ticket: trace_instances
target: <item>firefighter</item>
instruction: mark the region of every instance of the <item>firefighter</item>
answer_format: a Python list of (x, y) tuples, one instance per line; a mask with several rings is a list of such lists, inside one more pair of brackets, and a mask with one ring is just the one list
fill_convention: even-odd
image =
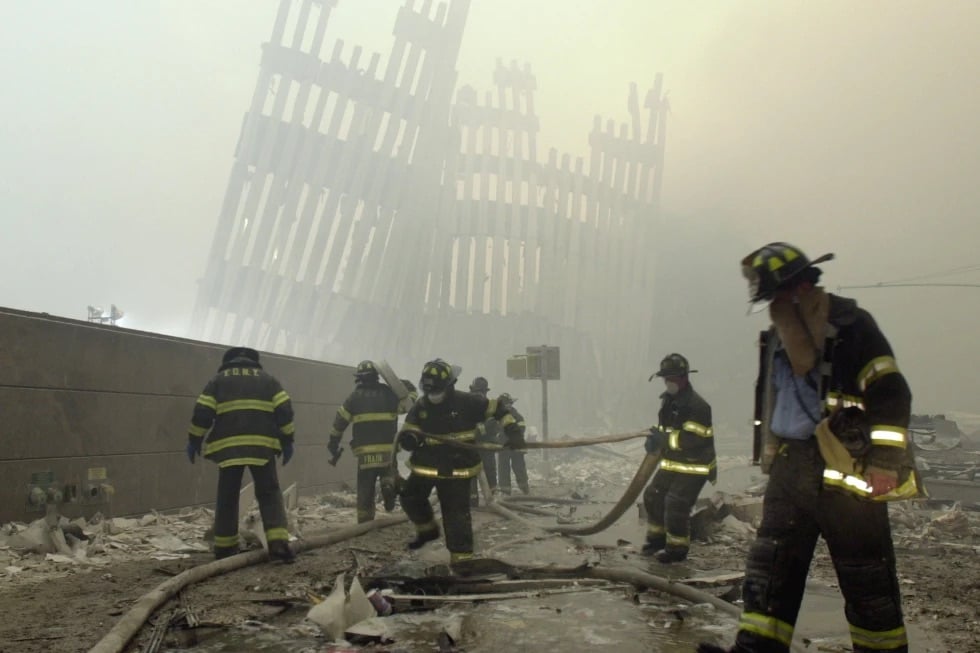
[[(496, 444), (501, 440), (501, 427), (493, 418), (480, 423), (477, 427), (476, 436), (476, 442)], [(481, 459), (491, 493), (495, 493), (497, 489), (497, 474), (496, 453), (492, 451), (480, 451)], [(469, 387), (469, 392), (487, 399), (490, 388), (486, 377), (479, 376), (474, 378)], [(474, 477), (470, 484), (470, 505), (475, 508), (479, 503), (479, 488), (478, 478)], [(485, 497), (485, 502), (489, 502), (490, 497)]]
[[(513, 449), (505, 449), (498, 452), (498, 487), (501, 493), (507, 495), (511, 495), (511, 470), (516, 479), (518, 487), (522, 493), (526, 495), (530, 493), (525, 455), (524, 451)], [(524, 417), (513, 407), (516, 400), (507, 393), (503, 393), (498, 398), (498, 402), (502, 403), (510, 409), (522, 431), (525, 429)]]
[[(812, 557), (819, 535), (826, 540), (843, 595), (853, 650), (861, 653), (908, 652), (886, 500), (919, 497), (921, 485), (912, 461), (908, 435), (911, 395), (888, 342), (870, 314), (851, 300), (830, 294), (817, 284), (822, 271), (815, 264), (834, 258), (830, 253), (812, 261), (796, 247), (777, 241), (752, 252), (742, 262), (743, 273), (750, 283), (750, 301), (769, 304), (771, 327), (762, 334), (756, 405), (757, 441), (753, 457), (769, 475), (761, 524), (748, 554), (743, 591), (744, 606), (733, 652), (782, 652), (789, 651)], [(724, 652), (718, 645), (701, 644), (699, 653)]]
[(419, 385), (423, 394), (409, 411), (397, 441), (400, 447), (412, 453), (407, 464), (411, 472), (402, 487), (400, 497), (402, 507), (416, 528), (416, 538), (407, 544), (409, 549), (417, 549), (440, 536), (439, 527), (435, 520), (429, 497), (434, 487), (438, 495), (445, 531), (445, 539), (452, 565), (473, 557), (473, 537), (469, 498), (469, 481), (483, 469), (479, 451), (454, 446), (426, 438), (426, 434), (449, 436), (461, 442), (475, 442), (477, 425), (493, 417), (501, 424), (506, 440), (505, 446), (519, 448), (524, 446), (523, 434), (510, 410), (496, 400), (454, 389), (459, 371), (440, 358), (424, 364)]
[(292, 457), (294, 434), (293, 411), (289, 396), (277, 379), (262, 369), (257, 350), (245, 347), (233, 347), (225, 352), (217, 374), (207, 384), (194, 405), (186, 452), (192, 464), (200, 454), (219, 465), (217, 497), (214, 520), (214, 557), (219, 560), (239, 552), (239, 498), (244, 470), (248, 469), (252, 477), (271, 558), (291, 563), (295, 557), (288, 545), (287, 517), (277, 475), (275, 457), (281, 454), (284, 467)]
[(364, 360), (359, 363), (355, 371), (355, 388), (337, 411), (328, 439), (328, 449), (334, 462), (338, 459), (342, 450), (340, 446), (345, 429), (352, 423), (352, 449), (358, 460), (357, 481), (357, 522), (361, 523), (375, 519), (376, 487), (380, 485), (384, 509), (388, 512), (395, 510), (396, 498), (392, 462), (392, 452), (399, 411), (399, 399), (390, 386), (381, 383), (378, 370), (372, 361)]
[(658, 371), (649, 378), (660, 377), (665, 381), (665, 392), (660, 395), (661, 405), (658, 416), (658, 425), (652, 428), (646, 443), (647, 453), (661, 452), (661, 461), (658, 469), (644, 493), (644, 505), (648, 520), (646, 541), (642, 550), (643, 555), (654, 555), (659, 562), (667, 564), (686, 560), (690, 546), (690, 513), (706, 481), (715, 482), (717, 470), (710, 405), (694, 390), (688, 375), (698, 371), (690, 369), (688, 360), (680, 354), (672, 353), (662, 360)]

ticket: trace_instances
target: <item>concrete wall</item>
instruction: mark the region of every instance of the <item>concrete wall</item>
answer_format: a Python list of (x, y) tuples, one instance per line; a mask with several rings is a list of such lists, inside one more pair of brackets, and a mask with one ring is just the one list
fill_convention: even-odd
[[(0, 308), (0, 426), (3, 446), (0, 452), (0, 522), (35, 519), (44, 512), (28, 509), (27, 494), (34, 474), (52, 473), (59, 488), (74, 486), (80, 496), (77, 501), (62, 505), (62, 514), (89, 516), (97, 511), (118, 516), (214, 502), (217, 466), (201, 459), (191, 466), (184, 452), (191, 413), (198, 394), (219, 366), (225, 346), (46, 315)], [(263, 368), (278, 378), (292, 398), (296, 428), (296, 454), (288, 466), (279, 469), (282, 488), (297, 481), (302, 495), (354, 482), (353, 456), (344, 456), (336, 469), (327, 465), (326, 436), (337, 407), (352, 389), (351, 367), (262, 353)], [(113, 490), (108, 505), (104, 494), (88, 492), (104, 482), (89, 477), (98, 477), (102, 468)]]

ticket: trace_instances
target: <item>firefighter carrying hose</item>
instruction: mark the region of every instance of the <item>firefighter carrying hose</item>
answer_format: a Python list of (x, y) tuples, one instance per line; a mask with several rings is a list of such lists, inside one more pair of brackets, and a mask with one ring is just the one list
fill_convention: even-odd
[(244, 470), (248, 468), (252, 477), (271, 558), (290, 562), (295, 558), (288, 545), (287, 517), (277, 475), (275, 457), (281, 454), (284, 467), (293, 455), (294, 423), (290, 398), (277, 379), (262, 369), (257, 350), (245, 347), (232, 347), (225, 352), (217, 374), (206, 385), (194, 406), (187, 446), (187, 454), (191, 463), (203, 452), (204, 457), (219, 465), (217, 496), (214, 519), (214, 557), (219, 560), (239, 552), (239, 498)]
[[(495, 419), (489, 419), (477, 425), (476, 442), (499, 444), (501, 437), (501, 426)], [(497, 491), (497, 468), (496, 453), (492, 451), (480, 451), (481, 460), (487, 479), (489, 488), (492, 494)], [(486, 377), (479, 376), (474, 378), (469, 387), (469, 392), (487, 399), (490, 388)], [(479, 490), (478, 477), (473, 477), (470, 484), (470, 502), (472, 507), (479, 506)], [(489, 503), (492, 497), (484, 497), (485, 503)]]
[(379, 373), (373, 361), (365, 360), (358, 364), (354, 374), (356, 387), (337, 411), (328, 439), (328, 449), (335, 463), (342, 451), (340, 446), (344, 431), (352, 424), (352, 450), (358, 459), (357, 482), (357, 522), (361, 523), (375, 519), (376, 487), (380, 484), (384, 508), (388, 513), (395, 509), (396, 498), (392, 462), (392, 443), (397, 430), (397, 421), (399, 410), (399, 398), (391, 387), (380, 382)]
[(710, 405), (695, 391), (688, 376), (698, 370), (691, 370), (687, 358), (674, 352), (663, 359), (657, 372), (649, 378), (660, 377), (665, 381), (666, 390), (660, 397), (662, 401), (658, 416), (658, 425), (652, 428), (646, 443), (647, 453), (661, 452), (660, 466), (644, 493), (644, 506), (647, 514), (648, 530), (642, 554), (655, 556), (660, 563), (680, 562), (686, 559), (690, 545), (690, 513), (706, 481), (715, 481), (717, 472)]
[(507, 447), (520, 448), (524, 446), (523, 434), (510, 410), (498, 401), (454, 389), (459, 370), (442, 359), (434, 359), (423, 366), (419, 387), (423, 394), (409, 411), (397, 440), (400, 447), (412, 453), (407, 464), (411, 472), (401, 488), (400, 498), (402, 507), (416, 528), (416, 538), (407, 544), (409, 549), (417, 549), (441, 535), (429, 499), (432, 489), (436, 490), (441, 507), (446, 543), (453, 564), (472, 558), (474, 546), (469, 498), (470, 479), (478, 475), (482, 468), (480, 453), (476, 450), (457, 447), (424, 437), (428, 434), (448, 436), (461, 442), (474, 442), (477, 425), (491, 418), (497, 419), (503, 429)]
[(810, 565), (819, 535), (826, 540), (844, 599), (853, 650), (860, 653), (907, 653), (908, 647), (886, 501), (919, 496), (921, 486), (914, 467), (908, 436), (911, 394), (889, 344), (870, 314), (853, 301), (827, 293), (817, 284), (822, 271), (815, 264), (834, 258), (830, 253), (811, 262), (798, 247), (775, 241), (751, 253), (742, 262), (743, 273), (750, 283), (750, 301), (768, 303), (772, 327), (762, 334), (756, 405), (757, 440), (754, 457), (769, 475), (760, 528), (748, 554), (743, 591), (744, 606), (734, 647), (727, 650), (713, 644), (700, 644), (699, 653), (787, 652), (790, 647)]

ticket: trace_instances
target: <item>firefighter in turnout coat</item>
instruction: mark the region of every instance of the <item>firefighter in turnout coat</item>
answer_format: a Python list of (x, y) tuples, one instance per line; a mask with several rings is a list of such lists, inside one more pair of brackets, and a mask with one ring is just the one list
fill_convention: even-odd
[(379, 483), (385, 511), (390, 512), (395, 508), (396, 496), (392, 471), (392, 452), (399, 411), (399, 399), (390, 386), (381, 383), (379, 373), (372, 361), (365, 360), (358, 365), (355, 372), (355, 388), (337, 411), (329, 436), (328, 449), (335, 460), (341, 453), (340, 445), (345, 429), (352, 424), (352, 450), (358, 459), (357, 482), (357, 518), (358, 524), (375, 518), (376, 488)]
[[(822, 536), (827, 544), (843, 596), (853, 650), (859, 653), (907, 653), (908, 647), (886, 501), (920, 497), (921, 484), (914, 466), (908, 435), (911, 395), (888, 342), (869, 313), (850, 300), (827, 293), (817, 285), (821, 272), (814, 264), (834, 258), (830, 253), (811, 262), (797, 247), (776, 241), (756, 250), (742, 261), (743, 275), (749, 280), (751, 302), (768, 302), (772, 328), (762, 333), (756, 403), (756, 438), (753, 457), (769, 475), (761, 524), (748, 555), (743, 591), (744, 607), (733, 652), (789, 652), (817, 538)], [(727, 650), (712, 644), (701, 644), (699, 653), (715, 653)]]
[(656, 555), (657, 560), (663, 563), (673, 563), (686, 559), (690, 545), (690, 513), (706, 481), (715, 481), (717, 470), (710, 405), (692, 388), (688, 375), (694, 372), (684, 356), (674, 353), (664, 358), (654, 376), (664, 378), (666, 390), (661, 396), (662, 403), (658, 416), (658, 425), (652, 428), (646, 443), (646, 450), (650, 453), (661, 452), (660, 466), (644, 493), (644, 502), (648, 523), (646, 542), (642, 550), (645, 555)]
[(251, 474), (271, 558), (290, 562), (294, 556), (288, 545), (287, 517), (277, 475), (275, 456), (282, 455), (283, 466), (288, 463), (293, 453), (294, 425), (290, 398), (277, 379), (263, 370), (257, 351), (242, 346), (226, 350), (217, 374), (206, 385), (195, 404), (188, 437), (187, 454), (192, 464), (200, 454), (219, 465), (218, 485), (214, 522), (214, 555), (217, 560), (239, 552), (239, 499), (243, 475), (246, 467)]
[(450, 563), (455, 564), (473, 557), (473, 537), (469, 499), (470, 480), (480, 473), (482, 465), (479, 451), (442, 443), (425, 435), (441, 435), (463, 442), (475, 442), (477, 425), (491, 418), (496, 419), (502, 427), (506, 440), (505, 446), (522, 449), (525, 438), (509, 409), (496, 400), (456, 390), (454, 386), (459, 372), (442, 359), (436, 359), (425, 364), (419, 386), (423, 394), (409, 411), (398, 437), (400, 447), (412, 453), (407, 464), (411, 471), (401, 490), (400, 498), (403, 509), (415, 526), (417, 535), (408, 545), (408, 549), (416, 549), (439, 537), (440, 533), (429, 499), (432, 489), (436, 490), (441, 508), (447, 548), (450, 552)]

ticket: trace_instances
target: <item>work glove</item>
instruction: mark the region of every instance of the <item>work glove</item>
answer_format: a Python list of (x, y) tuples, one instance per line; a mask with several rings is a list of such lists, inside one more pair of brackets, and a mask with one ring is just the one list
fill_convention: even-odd
[(292, 457), (294, 452), (294, 445), (292, 439), (291, 439), (281, 441), (282, 466), (286, 466)]
[(420, 447), (421, 443), (417, 435), (410, 431), (400, 431), (397, 441), (401, 449), (408, 451), (414, 451)]
[(201, 455), (201, 451), (203, 440), (203, 438), (190, 436), (186, 446), (186, 453), (191, 464), (195, 463), (195, 457)]
[(329, 437), (327, 448), (330, 454), (334, 457), (338, 457), (340, 452), (340, 447), (341, 437), (335, 436)]
[(645, 449), (648, 454), (655, 454), (660, 452), (665, 443), (665, 435), (653, 426), (650, 430), (650, 434), (645, 441)]

